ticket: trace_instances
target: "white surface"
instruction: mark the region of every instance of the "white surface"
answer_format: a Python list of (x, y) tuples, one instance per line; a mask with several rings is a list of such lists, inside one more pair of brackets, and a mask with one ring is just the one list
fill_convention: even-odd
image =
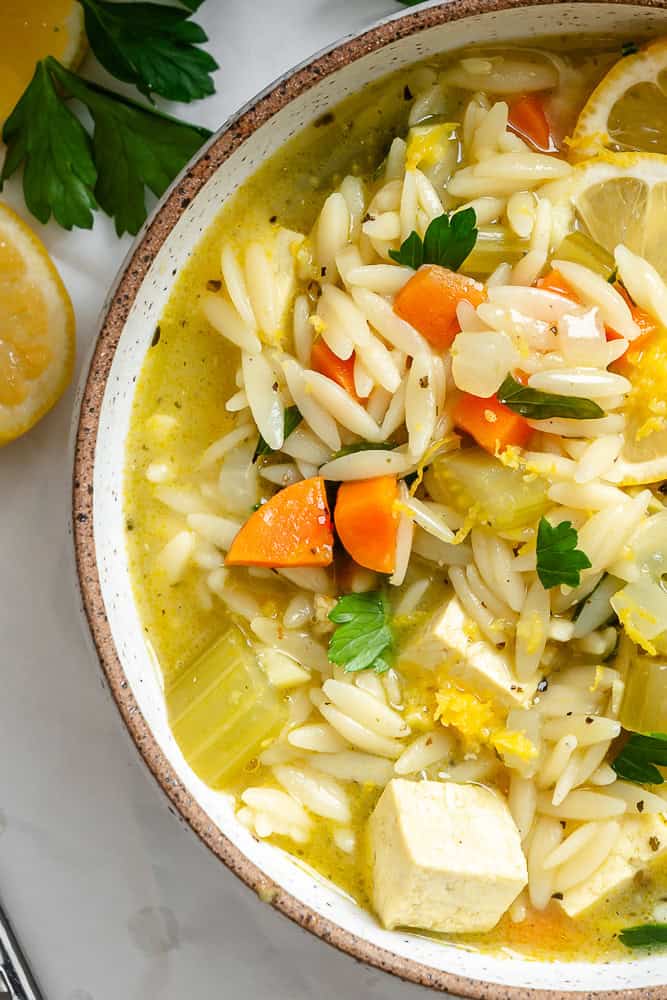
[[(0, 897), (10, 913), (47, 1000), (204, 1000), (247, 996), (293, 1000), (359, 997), (411, 1000), (426, 993), (357, 964), (297, 928), (253, 897), (168, 811), (167, 802), (143, 766), (105, 689), (79, 615), (67, 527), (71, 483), (67, 447), (73, 391), (30, 435), (0, 452), (0, 549), (4, 571), (0, 579), (0, 625), (3, 689), (0, 701)], [(248, 98), (291, 65), (339, 36), (399, 7), (390, 0), (254, 0), (253, 5), (207, 0), (196, 18), (210, 31), (210, 48), (221, 63), (215, 97), (182, 110), (184, 115), (213, 128)], [(73, 297), (78, 318), (79, 367), (93, 338), (104, 293), (131, 241), (117, 241), (109, 220), (98, 215), (93, 232), (68, 234), (51, 225), (40, 230)], [(16, 185), (10, 183), (1, 196), (26, 216)]]

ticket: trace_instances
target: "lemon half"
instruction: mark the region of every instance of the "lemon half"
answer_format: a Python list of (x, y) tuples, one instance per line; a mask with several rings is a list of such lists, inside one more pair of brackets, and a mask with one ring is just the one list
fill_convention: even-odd
[(69, 296), (43, 244), (20, 218), (4, 204), (0, 202), (0, 445), (6, 444), (32, 427), (58, 400), (71, 378), (75, 352), (75, 331), (74, 314)]
[(667, 156), (647, 153), (606, 153), (577, 165), (567, 178), (544, 185), (540, 190), (540, 196), (548, 198), (552, 203), (554, 214), (554, 246), (578, 224), (582, 225), (593, 239), (612, 253), (620, 242), (653, 264), (663, 277), (667, 279)]
[(603, 149), (620, 152), (635, 151), (667, 154), (667, 39), (663, 38), (646, 46), (636, 53), (620, 59), (605, 76), (592, 93), (579, 116), (570, 144), (573, 159), (589, 157)]
[(36, 62), (49, 55), (55, 56), (67, 67), (77, 67), (86, 49), (84, 29), (83, 9), (77, 0), (2, 0), (0, 15), (0, 128), (33, 76)]

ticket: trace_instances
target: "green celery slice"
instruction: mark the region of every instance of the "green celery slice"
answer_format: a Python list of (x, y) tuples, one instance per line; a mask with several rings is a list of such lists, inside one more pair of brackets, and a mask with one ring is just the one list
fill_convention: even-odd
[(514, 265), (525, 255), (529, 248), (529, 241), (521, 239), (510, 231), (507, 227), (500, 225), (490, 225), (479, 229), (475, 246), (460, 268), (462, 272), (475, 278), (483, 279), (492, 274), (499, 264), (506, 262)]
[(254, 651), (237, 627), (233, 626), (187, 668), (167, 691), (167, 701), (172, 731), (186, 760), (198, 776), (211, 787), (218, 788), (227, 783), (278, 734), (287, 720), (287, 705), (272, 687), (258, 664)]
[(623, 727), (636, 733), (647, 734), (667, 732), (667, 661), (641, 656), (636, 656), (627, 673), (624, 694), (620, 712), (620, 720)]
[(613, 256), (603, 247), (582, 232), (576, 231), (568, 235), (564, 238), (553, 256), (557, 260), (562, 260), (582, 265), (600, 275), (607, 281), (615, 274), (615, 262)]
[(544, 480), (527, 476), (525, 472), (504, 465), (496, 458), (477, 448), (469, 448), (441, 456), (435, 459), (426, 474), (425, 481), (429, 493), (436, 501), (452, 507), (465, 516), (470, 515), (475, 523), (486, 524), (497, 530), (512, 530), (533, 525), (550, 505), (546, 493), (547, 485)]

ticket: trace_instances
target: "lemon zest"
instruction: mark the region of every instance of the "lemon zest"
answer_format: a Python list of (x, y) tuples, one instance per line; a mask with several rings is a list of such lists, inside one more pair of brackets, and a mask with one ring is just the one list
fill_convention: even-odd
[(427, 448), (421, 457), (415, 470), (417, 474), (415, 479), (409, 489), (410, 496), (414, 497), (423, 480), (425, 469), (428, 464), (438, 453), (448, 451), (456, 450), (460, 445), (460, 438), (456, 433), (451, 433), (439, 439)]
[(449, 122), (429, 127), (421, 131), (412, 130), (408, 142), (406, 150), (406, 170), (414, 170), (422, 164), (429, 166), (434, 166), (445, 158), (447, 151), (447, 144), (456, 138), (456, 130), (460, 124), (455, 122)]
[(537, 749), (524, 733), (508, 729), (503, 724), (502, 714), (494, 704), (445, 680), (435, 693), (435, 706), (434, 719), (443, 725), (455, 728), (459, 734), (467, 751), (471, 753), (478, 753), (483, 746), (494, 748), (501, 755), (514, 755), (527, 762), (537, 756)]
[(657, 649), (640, 631), (631, 621), (630, 616), (634, 613), (632, 608), (621, 609), (618, 615), (619, 620), (624, 629), (626, 634), (633, 642), (641, 647), (649, 656), (657, 656)]
[(308, 321), (315, 332), (316, 336), (321, 336), (325, 332), (327, 328), (326, 324), (322, 318), (316, 314), (314, 314), (309, 317)]

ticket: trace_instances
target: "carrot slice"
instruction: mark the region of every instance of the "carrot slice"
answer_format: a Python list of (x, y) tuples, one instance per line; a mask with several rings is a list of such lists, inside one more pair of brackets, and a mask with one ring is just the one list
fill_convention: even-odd
[(394, 304), (394, 312), (417, 330), (437, 349), (443, 350), (449, 348), (460, 328), (456, 314), (457, 305), (464, 299), (476, 307), (487, 298), (483, 287), (473, 279), (436, 265), (426, 265), (421, 267), (397, 294)]
[(533, 431), (527, 420), (498, 401), (497, 397), (482, 398), (463, 392), (456, 402), (453, 411), (453, 419), (455, 426), (469, 434), (483, 448), (492, 454), (511, 446), (524, 447)]
[(339, 385), (358, 402), (359, 398), (355, 388), (354, 375), (355, 353), (345, 360), (338, 357), (328, 346), (320, 336), (313, 344), (311, 351), (311, 368), (331, 379)]
[(537, 280), (536, 285), (540, 289), (558, 294), (569, 299), (575, 303), (579, 303), (578, 296), (567, 282), (563, 276), (558, 270), (552, 269), (545, 275)]
[(343, 483), (339, 489), (334, 514), (335, 526), (342, 545), (353, 559), (361, 566), (379, 572), (389, 574), (394, 571), (398, 516), (394, 508), (398, 493), (397, 482), (395, 476), (382, 476), (367, 480)]
[(230, 566), (295, 567), (304, 566), (329, 566), (333, 559), (333, 532), (324, 481), (320, 476), (298, 482), (280, 491), (250, 516), (237, 534), (224, 562)]
[[(641, 363), (645, 350), (651, 346), (658, 332), (658, 325), (650, 314), (634, 303), (624, 286), (620, 282), (616, 282), (614, 286), (628, 304), (633, 318), (641, 331), (640, 335), (630, 343), (626, 351), (614, 364), (614, 370), (627, 375), (631, 369)], [(606, 327), (607, 340), (621, 339), (621, 335), (610, 327)]]
[(542, 99), (534, 94), (528, 94), (514, 101), (510, 106), (508, 120), (508, 124), (511, 130), (521, 138), (527, 140), (536, 150), (547, 153), (557, 152), (558, 148), (553, 137)]

